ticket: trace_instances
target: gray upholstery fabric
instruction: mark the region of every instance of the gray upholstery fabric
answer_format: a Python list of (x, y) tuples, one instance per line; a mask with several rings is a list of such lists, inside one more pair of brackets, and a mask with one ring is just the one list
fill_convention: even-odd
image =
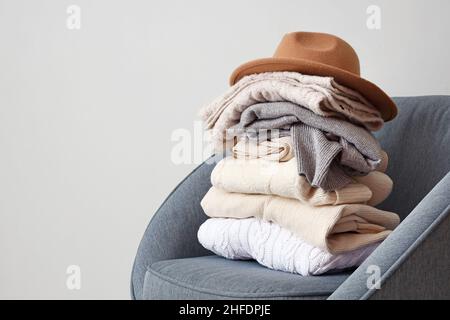
[[(449, 265), (448, 254), (440, 255), (448, 246), (448, 242), (438, 242), (442, 237), (440, 231), (436, 236), (430, 237), (434, 230), (447, 229), (449, 210), (450, 178), (447, 174), (450, 170), (450, 96), (429, 96), (399, 98), (395, 99), (399, 109), (399, 116), (376, 135), (389, 156), (388, 173), (394, 181), (394, 189), (390, 197), (378, 207), (382, 209), (394, 211), (404, 218), (411, 213), (365, 262), (337, 288), (330, 298), (337, 299), (357, 299), (397, 297), (392, 290), (413, 298), (415, 289), (437, 295), (441, 291), (430, 288), (443, 277), (437, 275)], [(204, 259), (215, 259), (200, 257), (212, 254), (200, 246), (196, 237), (198, 227), (206, 218), (199, 204), (201, 199), (209, 188), (212, 165), (203, 164), (184, 180), (167, 199), (154, 216), (146, 230), (138, 250), (133, 269), (131, 289), (133, 298), (219, 298), (221, 292), (229, 291), (242, 294), (255, 294), (254, 287), (248, 286), (249, 282), (245, 282), (247, 275), (241, 265), (250, 263), (222, 260), (219, 269), (237, 277), (221, 275), (219, 283), (205, 274)], [(267, 279), (257, 293), (269, 294), (270, 290), (281, 294), (278, 298), (292, 298), (291, 292), (296, 292), (295, 299), (308, 292), (307, 298), (326, 296), (305, 289), (315, 284), (300, 283), (303, 277), (298, 276), (295, 288), (273, 286), (285, 276), (294, 276), (258, 267)], [(367, 266), (372, 264), (379, 265), (382, 275), (382, 289), (374, 295), (374, 291), (366, 288)], [(216, 292), (194, 290), (180, 285), (180, 282), (189, 282), (195, 274), (198, 288), (216, 288)], [(421, 280), (411, 272), (411, 268), (422, 268), (429, 274)], [(433, 266), (426, 263), (444, 259), (439, 265)], [(182, 260), (169, 260), (199, 256), (186, 262)], [(240, 282), (247, 283), (247, 287), (234, 287)], [(424, 260), (419, 266), (412, 262)], [(180, 281), (166, 281), (171, 277)]]
[[(411, 213), (394, 231), (340, 287), (330, 296), (330, 299), (367, 299), (376, 291), (367, 289), (367, 280), (369, 276), (366, 272), (370, 266), (374, 265), (379, 267), (381, 272), (381, 290), (383, 291), (386, 283), (392, 275), (398, 269), (434, 230), (450, 213), (450, 173), (448, 173), (419, 204)], [(428, 276), (433, 277), (434, 281), (430, 281), (429, 278), (424, 278), (410, 279), (415, 283), (403, 283), (403, 286), (413, 290), (421, 287), (426, 288), (435, 284), (441, 277), (438, 267), (435, 271), (432, 267)], [(448, 255), (441, 256), (436, 253), (448, 250), (448, 242), (434, 243), (435, 249), (428, 252), (427, 259), (423, 264), (428, 264), (431, 262), (448, 258)], [(450, 261), (446, 260), (440, 262), (447, 263), (447, 269), (450, 270)], [(413, 266), (419, 269), (422, 265)], [(426, 283), (422, 279), (428, 279)]]
[(148, 269), (145, 280), (143, 298), (148, 299), (296, 299), (307, 298), (324, 299), (331, 293), (348, 277), (349, 273), (344, 273), (320, 276), (305, 277), (297, 275), (268, 269), (253, 261), (234, 261), (215, 256), (167, 260), (154, 263)]
[[(403, 218), (410, 214), (399, 226), (350, 277), (331, 295), (330, 299), (368, 299), (375, 291), (367, 289), (366, 281), (369, 276), (366, 272), (368, 265), (377, 265), (381, 268), (382, 280), (382, 291), (388, 288), (389, 278), (414, 251), (421, 245), (423, 241), (448, 214), (450, 202), (450, 145), (450, 96), (429, 96), (427, 97), (407, 97), (394, 99), (399, 108), (399, 116), (394, 121), (386, 124), (384, 129), (377, 135), (383, 147), (389, 155), (389, 164), (387, 172), (394, 182), (394, 189), (389, 198), (378, 207), (396, 212)], [(416, 278), (417, 283), (404, 283), (404, 289), (422, 285), (423, 291), (432, 290), (433, 281), (428, 280), (425, 284)], [(433, 243), (437, 247), (429, 252), (428, 261), (446, 258), (431, 253), (440, 252), (445, 243)], [(434, 277), (435, 281), (441, 280), (439, 274), (431, 272), (429, 276)], [(446, 264), (450, 267), (448, 260)]]
[(434, 299), (443, 299), (450, 300), (450, 252), (448, 245), (450, 242), (450, 216), (448, 213), (446, 217), (429, 235), (393, 274), (383, 286), (381, 290), (377, 290), (369, 299), (419, 299), (423, 300)]
[(379, 208), (396, 212), (404, 219), (413, 209), (450, 170), (450, 96), (423, 96), (421, 97), (403, 97), (394, 99), (399, 108), (399, 114), (393, 121), (386, 123), (382, 130), (376, 134), (383, 148), (389, 156), (389, 162), (387, 173), (392, 179), (394, 183), (393, 191), (389, 198), (381, 204)]
[(142, 292), (145, 274), (148, 266), (155, 262), (163, 260), (188, 257), (211, 255), (212, 253), (203, 248), (198, 242), (197, 237), (197, 232), (199, 227), (207, 218), (199, 204), (204, 195), (211, 186), (210, 181), (210, 174), (216, 162), (211, 160), (204, 163), (198, 167), (176, 187), (153, 216), (145, 232), (138, 249), (133, 268), (131, 283), (131, 294), (134, 299), (142, 299)]

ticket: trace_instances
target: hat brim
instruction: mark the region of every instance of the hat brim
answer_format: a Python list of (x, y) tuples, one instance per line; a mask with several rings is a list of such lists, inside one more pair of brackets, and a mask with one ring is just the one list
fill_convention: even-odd
[(266, 72), (287, 71), (299, 72), (303, 74), (321, 76), (329, 76), (334, 78), (337, 83), (350, 88), (360, 93), (378, 109), (384, 121), (391, 121), (397, 114), (397, 108), (394, 102), (386, 93), (373, 83), (345, 70), (331, 66), (308, 60), (285, 58), (264, 58), (251, 61), (244, 64), (235, 69), (230, 78), (230, 84), (233, 85), (243, 77), (247, 75)]

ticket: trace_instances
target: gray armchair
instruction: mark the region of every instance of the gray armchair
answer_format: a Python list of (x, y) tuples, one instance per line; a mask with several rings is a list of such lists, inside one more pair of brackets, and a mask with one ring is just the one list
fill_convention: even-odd
[[(399, 97), (394, 100), (399, 108), (399, 116), (383, 128), (377, 135), (389, 156), (389, 164), (387, 172), (394, 181), (394, 191), (379, 208), (398, 213), (402, 219), (401, 224), (372, 254), (362, 265), (352, 272), (346, 272), (307, 277), (267, 269), (252, 261), (233, 261), (218, 257), (203, 248), (197, 241), (197, 229), (206, 218), (199, 202), (210, 187), (210, 174), (214, 164), (204, 163), (197, 168), (174, 189), (150, 221), (139, 247), (132, 272), (131, 293), (133, 299), (416, 299), (427, 298), (450, 299), (450, 96)], [(373, 288), (373, 265), (380, 274), (380, 289)]]

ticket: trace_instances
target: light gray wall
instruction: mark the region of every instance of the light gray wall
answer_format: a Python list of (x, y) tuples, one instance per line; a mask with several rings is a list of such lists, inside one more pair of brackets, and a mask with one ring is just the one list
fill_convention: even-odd
[[(301, 30), (335, 33), (352, 44), (360, 56), (363, 75), (378, 84), (392, 95), (450, 94), (450, 26), (448, 16), (450, 5), (449, 0), (397, 1), (378, 0), (278, 1), (145, 0), (139, 1), (83, 0), (0, 0), (0, 298), (128, 298), (130, 271), (137, 246), (151, 215), (171, 190), (196, 164), (176, 165), (171, 162), (171, 133), (178, 128), (192, 129), (199, 107), (225, 90), (229, 74), (238, 64), (253, 58), (270, 56), (283, 33)], [(80, 265), (82, 273), (82, 290), (71, 291), (66, 288), (66, 267), (71, 264)], [(67, 6), (75, 4), (81, 7), (81, 30), (69, 30), (66, 26)], [(366, 9), (371, 3), (381, 7), (381, 30), (368, 30)]]

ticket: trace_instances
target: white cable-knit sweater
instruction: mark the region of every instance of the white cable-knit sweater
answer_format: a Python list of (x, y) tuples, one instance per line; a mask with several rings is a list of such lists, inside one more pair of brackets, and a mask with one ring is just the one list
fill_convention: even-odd
[(202, 224), (198, 232), (199, 242), (207, 249), (219, 255), (229, 259), (238, 259), (243, 260), (254, 259), (259, 263), (271, 269), (301, 274), (305, 276), (322, 274), (331, 270), (338, 270), (360, 265), (372, 252), (379, 244), (374, 244), (341, 254), (333, 255), (321, 249), (314, 247), (303, 241), (291, 232), (274, 223), (254, 218), (241, 219), (225, 218), (211, 218)]

